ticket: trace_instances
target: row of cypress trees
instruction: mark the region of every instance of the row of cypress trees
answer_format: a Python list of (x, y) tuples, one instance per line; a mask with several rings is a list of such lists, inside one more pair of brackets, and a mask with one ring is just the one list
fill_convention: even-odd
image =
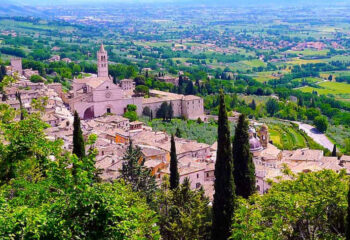
[[(243, 114), (239, 118), (232, 145), (229, 126), (223, 91), (220, 91), (220, 102), (218, 122), (218, 142), (217, 157), (215, 167), (215, 177), (214, 188), (215, 190), (213, 206), (212, 227), (212, 234), (211, 239), (224, 240), (228, 239), (231, 235), (232, 223), (236, 196), (247, 198), (255, 192), (255, 168), (250, 151), (248, 130), (249, 128), (248, 122)], [(173, 134), (171, 138), (170, 167), (170, 188), (173, 189), (177, 188), (179, 184), (179, 175), (177, 165), (176, 148)]]
[(218, 145), (216, 162), (215, 167), (215, 180), (214, 187), (215, 191), (213, 205), (212, 234), (212, 239), (225, 240), (231, 236), (232, 222), (234, 211), (236, 197), (239, 196), (247, 198), (255, 192), (255, 168), (250, 151), (248, 130), (249, 126), (244, 114), (240, 115), (238, 123), (236, 127), (235, 134), (232, 144), (231, 143), (230, 129), (229, 126), (223, 92), (221, 89), (220, 94), (220, 100), (218, 122)]
[[(225, 104), (223, 91), (220, 91), (220, 100), (218, 124), (218, 142), (217, 157), (215, 167), (215, 177), (214, 188), (215, 190), (212, 213), (212, 234), (211, 239), (222, 240), (230, 239), (232, 228), (232, 221), (234, 213), (234, 209), (237, 195), (246, 199), (255, 192), (255, 168), (250, 151), (249, 143), (248, 122), (243, 114), (239, 117), (233, 141), (231, 146), (231, 140), (226, 108)], [(85, 145), (80, 123), (80, 119), (76, 111), (74, 115), (73, 146), (73, 153), (80, 159), (85, 157)], [(179, 175), (178, 171), (176, 149), (174, 135), (171, 136), (170, 185), (170, 189), (175, 190), (179, 185)], [(348, 196), (348, 205), (347, 224), (346, 239), (350, 240), (350, 190)], [(73, 165), (73, 174), (75, 169)]]

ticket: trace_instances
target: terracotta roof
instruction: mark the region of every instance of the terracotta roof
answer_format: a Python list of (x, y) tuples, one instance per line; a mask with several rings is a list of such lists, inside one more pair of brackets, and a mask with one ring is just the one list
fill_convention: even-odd
[(344, 155), (339, 159), (342, 161), (350, 162), (350, 156), (346, 155)]
[(73, 83), (86, 84), (92, 87), (92, 88), (96, 88), (97, 87), (103, 83), (108, 80), (109, 82), (110, 78), (108, 77), (88, 77), (86, 78), (79, 79), (75, 79), (74, 78)]
[(149, 157), (153, 156), (162, 155), (166, 153), (164, 150), (159, 149), (155, 147), (141, 145), (137, 145), (141, 148), (142, 152), (145, 157)]
[(149, 161), (145, 161), (144, 166), (148, 168), (153, 168), (157, 166), (163, 162), (160, 160), (147, 160)]
[(285, 160), (296, 161), (319, 161), (322, 159), (323, 155), (323, 151), (321, 150), (302, 149), (298, 149), (294, 151), (283, 151), (283, 153)]
[(201, 98), (197, 96), (193, 95), (187, 95), (183, 97), (183, 100), (187, 101), (190, 100), (200, 100)]

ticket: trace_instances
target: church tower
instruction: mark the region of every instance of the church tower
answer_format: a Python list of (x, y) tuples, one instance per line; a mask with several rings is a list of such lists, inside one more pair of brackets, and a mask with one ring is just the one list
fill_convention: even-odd
[(267, 125), (263, 124), (262, 127), (261, 127), (259, 132), (261, 144), (262, 144), (263, 148), (267, 148), (269, 141), (269, 136), (268, 129)]
[(100, 49), (97, 53), (98, 67), (98, 77), (108, 77), (108, 58), (107, 53), (104, 48), (103, 44), (101, 44)]

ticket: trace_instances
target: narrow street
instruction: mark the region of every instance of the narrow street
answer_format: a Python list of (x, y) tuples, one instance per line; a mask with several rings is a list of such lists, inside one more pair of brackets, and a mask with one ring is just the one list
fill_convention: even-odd
[(299, 128), (300, 129), (304, 130), (307, 134), (309, 136), (316, 142), (331, 151), (333, 150), (333, 146), (334, 144), (330, 141), (326, 135), (318, 131), (314, 126), (307, 124), (299, 122), (293, 122), (297, 124), (298, 124)]

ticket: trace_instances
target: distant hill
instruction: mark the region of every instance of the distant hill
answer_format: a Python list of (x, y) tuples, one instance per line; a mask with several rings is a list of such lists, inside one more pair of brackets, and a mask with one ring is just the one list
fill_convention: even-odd
[(0, 16), (34, 16), (41, 17), (45, 15), (44, 12), (37, 8), (32, 6), (17, 5), (13, 4), (3, 3), (1, 4), (0, 5)]

